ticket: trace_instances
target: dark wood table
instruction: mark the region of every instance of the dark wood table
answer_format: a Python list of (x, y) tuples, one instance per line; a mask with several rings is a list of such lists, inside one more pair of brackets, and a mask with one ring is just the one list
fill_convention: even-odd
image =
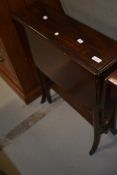
[[(96, 150), (99, 143), (100, 139), (102, 133), (106, 133), (110, 128), (110, 124), (108, 120), (104, 115), (104, 111), (109, 109), (103, 109), (103, 103), (102, 97), (103, 91), (103, 87), (106, 77), (117, 68), (117, 42), (107, 37), (93, 29), (77, 21), (76, 21), (65, 15), (62, 9), (59, 10), (43, 4), (39, 2), (35, 3), (14, 16), (15, 22), (18, 29), (21, 40), (24, 45), (25, 51), (30, 47), (32, 55), (36, 65), (39, 70), (42, 85), (43, 93), (43, 102), (47, 98), (48, 101), (51, 102), (51, 97), (49, 93), (49, 89), (52, 88), (57, 92), (87, 120), (94, 128), (94, 140), (93, 145), (89, 154), (93, 154)], [(109, 110), (107, 114), (111, 116), (111, 110)], [(23, 40), (22, 37), (22, 30), (23, 32)]]

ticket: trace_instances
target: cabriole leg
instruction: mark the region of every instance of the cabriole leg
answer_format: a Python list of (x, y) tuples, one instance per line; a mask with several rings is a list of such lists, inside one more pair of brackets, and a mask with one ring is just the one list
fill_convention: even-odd
[(41, 103), (43, 103), (47, 100), (50, 104), (52, 101), (52, 100), (50, 92), (50, 88), (48, 80), (50, 80), (40, 71), (39, 70), (41, 84), (42, 88), (42, 96)]
[(98, 146), (101, 138), (101, 132), (102, 134), (101, 130), (102, 132), (99, 120), (99, 116), (100, 114), (99, 109), (95, 109), (93, 115), (93, 119), (94, 133), (94, 139), (92, 147), (89, 153), (90, 155), (94, 154), (97, 149)]

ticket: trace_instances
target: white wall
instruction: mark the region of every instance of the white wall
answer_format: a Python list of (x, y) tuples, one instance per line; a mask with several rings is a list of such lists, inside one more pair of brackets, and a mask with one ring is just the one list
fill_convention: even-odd
[(92, 27), (110, 37), (116, 40), (117, 40), (117, 0), (60, 0), (63, 6), (65, 13), (70, 16), (77, 20), (81, 21), (81, 22), (86, 24)]

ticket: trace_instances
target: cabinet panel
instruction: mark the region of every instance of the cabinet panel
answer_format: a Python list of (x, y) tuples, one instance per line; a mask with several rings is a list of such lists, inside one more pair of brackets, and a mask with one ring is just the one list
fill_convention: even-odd
[(0, 27), (4, 27), (1, 25), (4, 24), (6, 21), (7, 23), (7, 21), (10, 17), (10, 13), (8, 3), (7, 5), (7, 0), (1, 0), (0, 3)]
[(24, 0), (26, 4), (27, 5), (28, 5), (36, 1), (37, 0)]
[(23, 0), (7, 0), (9, 5), (12, 12), (16, 12), (22, 8), (26, 7), (25, 6), (25, 1)]
[(11, 63), (7, 54), (6, 50), (2, 41), (0, 37), (0, 56), (1, 60), (0, 63), (0, 67), (1, 71), (5, 72), (9, 77), (9, 75), (13, 77), (12, 78), (18, 79), (17, 78), (17, 77)]
[(1, 62), (0, 63), (0, 71), (1, 75), (7, 82), (19, 95), (21, 97), (28, 103), (40, 95), (41, 91), (40, 90), (39, 80), (38, 75), (36, 71), (35, 65), (30, 61), (31, 59), (27, 56), (18, 36), (18, 34), (12, 18), (12, 13), (25, 6), (25, 2), (23, 0), (21, 1), (16, 1), (12, 0), (8, 2), (8, 0), (1, 0), (0, 3), (0, 51), (1, 57), (5, 60)]
[(24, 0), (27, 6), (28, 5), (29, 5), (36, 1), (39, 1), (47, 5), (48, 5), (48, 8), (50, 6), (54, 8), (58, 8), (56, 9), (61, 10), (61, 5), (59, 0)]

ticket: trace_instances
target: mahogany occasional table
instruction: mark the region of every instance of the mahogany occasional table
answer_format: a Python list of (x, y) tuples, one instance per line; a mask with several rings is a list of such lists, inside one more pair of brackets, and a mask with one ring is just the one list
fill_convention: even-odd
[[(110, 123), (104, 114), (107, 109), (103, 108), (104, 104), (102, 99), (103, 89), (106, 77), (108, 77), (117, 67), (117, 42), (113, 40), (93, 29), (77, 21), (76, 21), (65, 15), (62, 9), (58, 10), (51, 7), (40, 2), (36, 2), (18, 13), (14, 15), (14, 19), (18, 30), (21, 36), (21, 31), (26, 32), (22, 34), (26, 40), (21, 42), (26, 44), (23, 46), (26, 48), (30, 47), (33, 57), (35, 64), (38, 68), (41, 80), (43, 93), (42, 103), (47, 99), (51, 103), (51, 96), (49, 93), (50, 88), (52, 88), (58, 93), (72, 106), (94, 127), (94, 141), (91, 149), (90, 154), (93, 154), (96, 150), (100, 140), (101, 134), (106, 132), (111, 129)], [(112, 110), (109, 110), (108, 113), (112, 122)], [(35, 42), (35, 45), (31, 44)]]

